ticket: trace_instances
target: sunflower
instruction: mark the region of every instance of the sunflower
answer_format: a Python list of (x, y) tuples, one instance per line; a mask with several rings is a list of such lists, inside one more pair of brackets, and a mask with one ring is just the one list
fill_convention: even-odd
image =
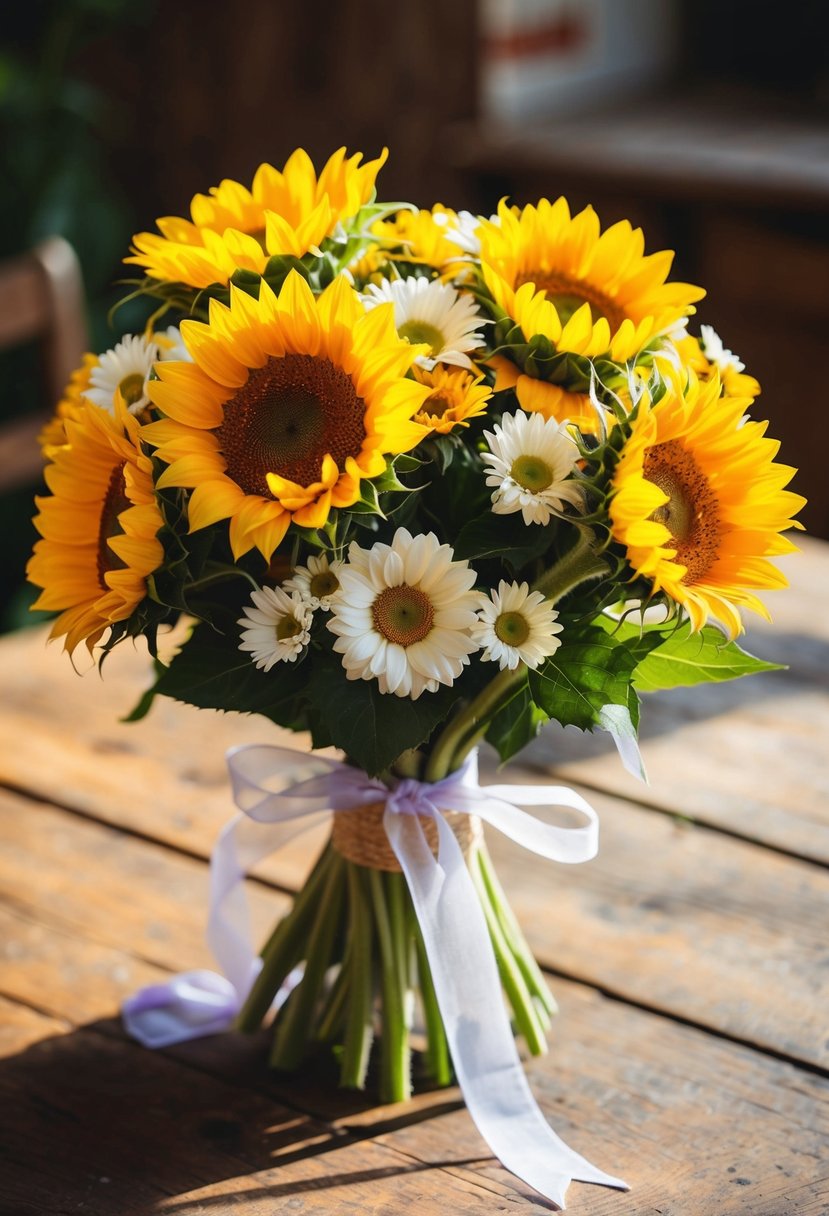
[(232, 287), (229, 308), (212, 299), (209, 323), (183, 321), (182, 332), (194, 363), (158, 363), (158, 379), (149, 385), (152, 401), (166, 417), (142, 429), (168, 466), (157, 486), (190, 488), (189, 517), (191, 531), (230, 519), (230, 542), (236, 559), (256, 547), (268, 562), (292, 521), (309, 529), (324, 526), (333, 507), (349, 507), (359, 499), (361, 479), (376, 477), (386, 469), (386, 456), (410, 450), (424, 437), (425, 429), (411, 421), (430, 391), (405, 376), (421, 349), (397, 337), (391, 304), (365, 311), (356, 292), (342, 275), (317, 299), (298, 272), (291, 272), (278, 296), (263, 282), (258, 301)]
[(65, 636), (65, 649), (71, 652), (83, 640), (91, 650), (110, 624), (126, 619), (147, 593), (146, 578), (163, 563), (164, 553), (157, 534), (163, 523), (154, 496), (150, 459), (140, 451), (138, 421), (119, 403), (115, 414), (88, 403), (77, 416), (65, 418), (66, 443), (55, 451), (52, 463), (46, 467), (45, 478), (52, 495), (35, 499), (39, 512), (34, 522), (40, 536), (27, 569), (28, 580), (43, 589), (33, 609), (61, 612), (52, 627), (51, 637)]
[(428, 268), (451, 280), (462, 269), (460, 262), (469, 255), (454, 237), (455, 230), (463, 223), (457, 213), (437, 203), (431, 210), (412, 211), (407, 209), (401, 210), (390, 221), (377, 221), (372, 230), (389, 249), (389, 257)]
[(77, 419), (83, 411), (87, 403), (86, 395), (91, 386), (91, 374), (98, 365), (98, 356), (88, 352), (83, 355), (82, 365), (71, 374), (63, 396), (56, 406), (54, 415), (43, 427), (38, 436), (38, 442), (45, 458), (50, 460), (54, 458), (57, 449), (66, 444), (66, 423), (68, 419)]
[(743, 630), (739, 610), (746, 607), (768, 618), (768, 613), (754, 591), (786, 586), (786, 579), (766, 558), (793, 551), (796, 547), (780, 533), (797, 524), (792, 517), (806, 501), (785, 488), (796, 470), (773, 461), (780, 444), (765, 437), (766, 424), (744, 418), (749, 399), (721, 397), (718, 376), (704, 384), (691, 373), (686, 385), (678, 375), (668, 377), (665, 395), (655, 404), (644, 396), (631, 423), (631, 433), (614, 474), (609, 508), (613, 537), (627, 547), (627, 558), (635, 574), (643, 576), (688, 611), (692, 629), (699, 630), (711, 615), (721, 623), (731, 638)]
[(718, 373), (724, 396), (754, 399), (760, 394), (760, 383), (752, 376), (745, 373), (745, 364), (732, 352), (725, 348), (716, 331), (711, 326), (701, 325), (699, 338), (684, 332), (674, 339), (673, 343), (682, 363), (691, 368), (701, 380), (707, 380)]
[(346, 150), (342, 147), (329, 158), (318, 177), (307, 153), (299, 148), (289, 158), (282, 171), (263, 163), (256, 172), (251, 188), (227, 179), (207, 194), (197, 194), (191, 202), (191, 220), (167, 216), (156, 221), (161, 234), (142, 232), (133, 237), (133, 254), (124, 261), (142, 267), (150, 278), (183, 283), (201, 289), (216, 283), (226, 283), (238, 268), (262, 274), (271, 255), (284, 254), (301, 257), (331, 234), (339, 223), (352, 219), (373, 193), (376, 176), (386, 159), (387, 149), (376, 159), (362, 165), (360, 152), (346, 159)]
[(528, 413), (539, 413), (546, 419), (552, 419), (559, 422), (567, 421), (575, 425), (584, 434), (599, 434), (601, 430), (601, 421), (597, 410), (587, 393), (580, 393), (524, 374), (512, 361), (502, 356), (494, 356), (487, 362), (495, 372), (494, 392), (513, 389), (520, 407)]
[(481, 264), (485, 282), (497, 304), (519, 325), (527, 339), (538, 333), (547, 336), (557, 349), (588, 357), (607, 356), (620, 363), (635, 357), (656, 336), (675, 327), (679, 320), (693, 311), (693, 303), (703, 297), (704, 290), (682, 282), (666, 282), (674, 254), (668, 250), (645, 256), (643, 232), (623, 220), (601, 233), (598, 217), (590, 206), (572, 218), (566, 200), (560, 197), (554, 204), (545, 199), (520, 211), (502, 201), (494, 220), (482, 220), (478, 228), (481, 246)]
[(485, 382), (482, 375), (476, 376), (460, 368), (438, 367), (428, 371), (415, 365), (413, 372), (415, 379), (429, 389), (429, 394), (414, 420), (435, 433), (447, 434), (456, 427), (468, 427), (470, 419), (484, 414), (493, 391)]

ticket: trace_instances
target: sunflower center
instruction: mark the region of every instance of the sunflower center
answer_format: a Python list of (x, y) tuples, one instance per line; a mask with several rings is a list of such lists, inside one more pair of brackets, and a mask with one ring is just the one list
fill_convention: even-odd
[(432, 355), (436, 355), (442, 351), (445, 345), (445, 337), (438, 328), (425, 321), (412, 319), (403, 323), (398, 329), (399, 336), (407, 340), (412, 344), (425, 344), (429, 346)]
[(122, 512), (133, 505), (126, 496), (124, 474), (125, 462), (121, 462), (114, 467), (110, 476), (101, 506), (97, 550), (97, 571), (99, 584), (103, 590), (109, 590), (104, 575), (110, 571), (125, 568), (126, 564), (111, 548), (107, 542), (109, 538), (121, 534), (123, 530), (120, 525), (119, 517)]
[(494, 625), (494, 631), (499, 640), (505, 644), (514, 647), (519, 647), (527, 640), (530, 634), (530, 628), (524, 616), (518, 612), (503, 612), (497, 618)]
[(434, 609), (427, 595), (419, 589), (405, 584), (385, 589), (377, 596), (372, 606), (372, 617), (375, 630), (388, 641), (406, 647), (424, 639), (432, 629), (434, 618)]
[(311, 595), (320, 599), (332, 595), (339, 589), (340, 585), (339, 581), (333, 573), (329, 570), (318, 573), (313, 575), (310, 581), (309, 587)]
[(140, 400), (144, 392), (144, 377), (139, 373), (131, 373), (125, 377), (119, 382), (118, 389), (126, 405), (129, 406), (134, 404)]
[(551, 485), (554, 479), (553, 472), (547, 463), (538, 457), (530, 455), (521, 455), (513, 463), (510, 470), (510, 475), (515, 482), (523, 488), (535, 493), (545, 490)]
[(287, 640), (296, 636), (302, 631), (302, 626), (293, 615), (289, 615), (280, 619), (276, 626), (275, 632), (278, 641), (282, 641)]
[(282, 357), (270, 357), (264, 367), (252, 370), (245, 385), (225, 404), (223, 421), (216, 432), (227, 463), (227, 474), (247, 494), (273, 498), (266, 479), (269, 472), (306, 487), (319, 480), (324, 457), (329, 454), (341, 470), (347, 458), (359, 455), (365, 438), (365, 403), (344, 371), (326, 358), (292, 353)]
[(429, 397), (424, 404), (423, 408), (423, 412), (429, 416), (435, 418), (443, 418), (449, 410), (453, 408), (453, 403), (445, 394), (437, 393)]
[(515, 286), (516, 290), (526, 282), (531, 282), (539, 290), (545, 291), (548, 298), (555, 306), (562, 325), (566, 324), (575, 312), (586, 303), (590, 306), (593, 323), (604, 317), (614, 332), (620, 327), (625, 318), (624, 312), (610, 297), (590, 284), (551, 270), (533, 270), (518, 275)]
[(676, 549), (675, 561), (687, 567), (682, 583), (692, 584), (703, 579), (718, 556), (721, 536), (719, 501), (707, 478), (690, 452), (676, 439), (649, 448), (645, 456), (643, 468), (645, 478), (656, 485), (668, 495), (668, 501), (653, 512), (651, 518), (668, 529)]

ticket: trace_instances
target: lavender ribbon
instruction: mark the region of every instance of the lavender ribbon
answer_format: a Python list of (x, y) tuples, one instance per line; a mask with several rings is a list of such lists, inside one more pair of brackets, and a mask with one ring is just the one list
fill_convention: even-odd
[[(144, 989), (123, 1004), (126, 1030), (146, 1046), (158, 1047), (230, 1029), (262, 965), (253, 950), (243, 880), (249, 869), (295, 835), (334, 811), (356, 810), (370, 803), (385, 802), (383, 826), (406, 879), (422, 935), (457, 1080), (475, 1125), (504, 1166), (561, 1208), (571, 1179), (626, 1189), (628, 1184), (599, 1170), (567, 1146), (550, 1127), (536, 1103), (524, 1074), (504, 1005), (497, 967), (482, 907), (458, 843), (442, 811), (476, 814), (520, 845), (547, 859), (578, 864), (597, 855), (599, 819), (588, 803), (568, 788), (509, 785), (478, 786), (477, 755), (470, 755), (460, 770), (432, 785), (407, 778), (392, 788), (341, 762), (262, 744), (232, 749), (228, 756), (234, 799), (241, 812), (222, 831), (211, 858), (211, 896), (207, 939), (225, 974), (192, 972)], [(579, 810), (587, 820), (583, 826), (568, 828), (543, 823), (514, 803), (526, 806), (562, 806)], [(305, 770), (301, 779), (282, 789), (269, 788), (289, 764), (296, 772), (298, 761)], [(419, 817), (433, 818), (438, 830), (438, 857), (433, 857)], [(299, 975), (292, 975), (276, 1001), (283, 1002)]]

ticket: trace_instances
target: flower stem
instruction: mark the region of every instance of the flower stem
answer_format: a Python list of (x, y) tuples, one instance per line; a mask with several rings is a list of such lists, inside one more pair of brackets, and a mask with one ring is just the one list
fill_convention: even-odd
[(417, 925), (415, 937), (417, 956), (419, 986), (426, 1027), (427, 1041), (426, 1061), (429, 1074), (438, 1086), (448, 1086), (452, 1080), (452, 1071), (444, 1025), (438, 1004), (424, 943), (419, 927)]
[(370, 907), (365, 888), (365, 873), (350, 861), (347, 866), (349, 913), (349, 939), (347, 953), (349, 968), (349, 992), (341, 1066), (340, 1083), (345, 1088), (364, 1089), (373, 1037), (373, 961), (374, 939)]
[(380, 1098), (385, 1102), (395, 1102), (407, 1100), (411, 1094), (409, 1037), (405, 1019), (405, 998), (401, 983), (401, 974), (395, 948), (395, 938), (385, 892), (382, 871), (369, 869), (369, 883), (380, 950), (383, 1005), (383, 1028), (381, 1046)]
[(430, 782), (439, 781), (458, 766), (499, 709), (514, 696), (527, 673), (523, 663), (514, 670), (503, 670), (447, 724), (436, 740), (427, 762), (424, 780)]
[(263, 966), (236, 1021), (236, 1028), (245, 1033), (251, 1033), (258, 1029), (268, 1012), (278, 989), (289, 972), (305, 956), (309, 931), (318, 900), (337, 856), (329, 844), (321, 855), (301, 892), (297, 895), (293, 908), (277, 925), (262, 952)]
[(511, 1005), (518, 1030), (524, 1037), (531, 1054), (536, 1055), (546, 1054), (547, 1048), (546, 1038), (538, 1011), (510, 949), (489, 897), (480, 867), (480, 850), (475, 850), (469, 860), (470, 873), (477, 888), (489, 931), (502, 984)]
[(343, 858), (335, 853), (336, 861), (319, 899), (310, 934), (304, 976), (292, 993), (276, 1024), (276, 1030), (270, 1061), (272, 1067), (287, 1070), (296, 1069), (301, 1064), (312, 1025), (314, 1010), (340, 927), (342, 915), (342, 900), (345, 878)]
[(609, 568), (606, 562), (595, 554), (592, 543), (592, 533), (585, 532), (580, 537), (575, 546), (561, 558), (533, 584), (533, 590), (541, 591), (550, 602), (555, 604), (567, 594), (584, 582), (599, 578), (609, 573)]

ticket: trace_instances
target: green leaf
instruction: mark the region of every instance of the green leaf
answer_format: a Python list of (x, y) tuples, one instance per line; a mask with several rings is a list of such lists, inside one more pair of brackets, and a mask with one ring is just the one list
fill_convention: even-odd
[(311, 724), (314, 733), (314, 746), (322, 746), (317, 740), (317, 727), (314, 719), (318, 716), (325, 741), (343, 750), (354, 763), (371, 776), (378, 775), (390, 767), (404, 751), (420, 746), (447, 717), (453, 704), (461, 695), (456, 687), (443, 687), (434, 693), (424, 692), (417, 701), (380, 692), (376, 681), (348, 681), (337, 655), (315, 656), (307, 693), (315, 709)]
[(238, 638), (221, 634), (207, 625), (198, 625), (169, 666), (163, 669), (152, 689), (143, 697), (134, 711), (149, 709), (148, 696), (163, 695), (198, 707), (261, 714), (280, 724), (293, 728), (299, 721), (308, 674), (306, 662), (279, 663), (269, 673), (257, 669), (248, 654), (238, 649)]
[(500, 558), (508, 562), (513, 570), (518, 570), (531, 561), (545, 554), (552, 546), (558, 527), (558, 521), (553, 520), (547, 525), (525, 525), (519, 512), (513, 515), (498, 515), (488, 510), (461, 528), (454, 547), (456, 557), (471, 560), (486, 558)]
[(720, 631), (711, 625), (696, 633), (692, 633), (687, 622), (639, 662), (634, 674), (634, 686), (640, 692), (648, 692), (677, 687), (729, 680), (765, 671), (782, 670), (784, 666), (758, 659), (740, 648), (735, 642), (726, 641)]
[(526, 682), (511, 700), (495, 715), (486, 733), (486, 739), (498, 752), (501, 762), (505, 763), (520, 751), (536, 737), (542, 725), (548, 721), (548, 715), (536, 705), (532, 698), (528, 685)]
[(604, 726), (602, 718), (604, 708), (609, 705), (620, 705), (630, 709), (630, 685), (637, 658), (630, 648), (599, 627), (591, 625), (575, 636), (565, 637), (559, 649), (540, 668), (529, 672), (529, 686), (534, 700), (549, 716), (564, 725), (575, 725), (584, 731)]

